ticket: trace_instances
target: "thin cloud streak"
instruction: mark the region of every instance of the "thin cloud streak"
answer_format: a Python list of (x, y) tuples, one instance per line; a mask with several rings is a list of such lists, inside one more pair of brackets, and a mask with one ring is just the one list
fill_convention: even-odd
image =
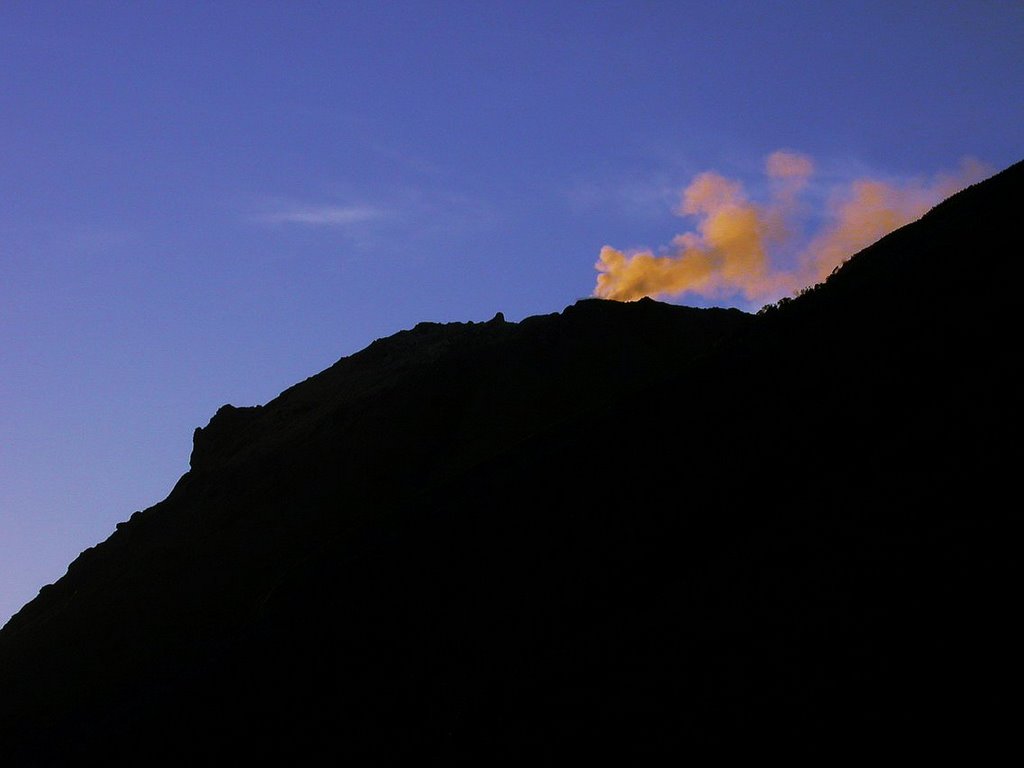
[(310, 226), (343, 227), (386, 217), (386, 211), (370, 206), (340, 206), (322, 205), (318, 206), (297, 207), (264, 215), (261, 220), (268, 223), (281, 224), (294, 224)]

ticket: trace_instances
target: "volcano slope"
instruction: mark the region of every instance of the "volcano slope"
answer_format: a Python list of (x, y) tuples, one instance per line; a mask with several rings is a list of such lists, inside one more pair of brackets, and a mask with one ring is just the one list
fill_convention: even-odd
[(223, 407), (195, 436), (191, 467), (166, 500), (122, 523), (108, 540), (86, 551), (0, 631), (0, 737), (6, 764), (127, 763), (440, 760), (618, 756), (631, 759), (765, 754), (973, 754), (1005, 747), (1014, 736), (1019, 642), (1013, 618), (1019, 576), (1014, 404), (1016, 219), (1024, 194), (1024, 164), (962, 192), (853, 258), (820, 287), (758, 314), (586, 300), (556, 314), (513, 323), (423, 324), (369, 346), (258, 408)]

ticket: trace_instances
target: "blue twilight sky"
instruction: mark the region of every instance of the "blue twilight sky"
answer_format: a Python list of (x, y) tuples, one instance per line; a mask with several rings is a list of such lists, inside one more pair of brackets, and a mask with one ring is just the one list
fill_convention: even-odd
[(0, 5), (0, 624), (131, 513), (160, 501), (187, 468), (192, 434), (222, 403), (257, 404), (374, 340), (422, 321), (485, 320), (501, 309), (510, 320), (558, 310), (593, 291), (600, 247), (659, 247), (688, 226), (672, 211), (694, 174), (713, 169), (758, 190), (766, 154), (788, 148), (813, 157), (821, 185), (866, 175), (897, 181), (949, 171), (969, 155), (996, 171), (1024, 157), (1024, 3), (1006, 0), (837, 2), (480, 2), (60, 2), (5, 0)]

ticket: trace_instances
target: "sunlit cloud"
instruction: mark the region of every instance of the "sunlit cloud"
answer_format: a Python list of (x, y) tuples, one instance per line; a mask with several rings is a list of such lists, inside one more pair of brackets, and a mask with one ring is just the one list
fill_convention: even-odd
[(669, 245), (656, 253), (650, 250), (622, 251), (607, 245), (599, 251), (595, 296), (625, 301), (646, 297), (678, 296), (688, 293), (716, 300), (737, 295), (748, 301), (768, 301), (823, 280), (840, 263), (888, 233), (920, 217), (938, 202), (964, 187), (983, 179), (991, 171), (975, 160), (965, 159), (958, 171), (940, 175), (929, 181), (915, 180), (895, 182), (863, 177), (830, 190), (825, 210), (816, 212), (817, 228), (805, 238), (800, 226), (804, 211), (799, 196), (813, 177), (815, 167), (811, 157), (781, 150), (766, 157), (765, 174), (769, 179), (767, 201), (750, 201), (742, 183), (711, 171), (697, 175), (683, 191), (676, 214), (696, 220), (695, 229), (676, 236)]

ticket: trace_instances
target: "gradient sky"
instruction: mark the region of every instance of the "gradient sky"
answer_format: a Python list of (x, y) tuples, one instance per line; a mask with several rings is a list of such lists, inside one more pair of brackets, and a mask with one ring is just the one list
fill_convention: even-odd
[(890, 180), (928, 179), (970, 156), (996, 171), (1024, 157), (1024, 3), (997, 0), (845, 2), (272, 2), (4, 2), (0, 6), (0, 623), (61, 574), (80, 551), (108, 537), (117, 522), (161, 500), (188, 466), (192, 432), (225, 403), (256, 405), (376, 339), (423, 321), (486, 320), (500, 309), (510, 320), (556, 311), (593, 291), (599, 249), (657, 247), (687, 227), (672, 211), (694, 174), (713, 169), (757, 189), (767, 154), (785, 148), (813, 156), (821, 186), (865, 176)]

